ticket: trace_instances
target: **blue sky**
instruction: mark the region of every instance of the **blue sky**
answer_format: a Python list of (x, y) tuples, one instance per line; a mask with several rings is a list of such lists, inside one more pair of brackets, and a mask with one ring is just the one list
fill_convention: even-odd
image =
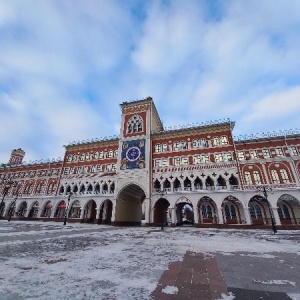
[(26, 161), (48, 158), (64, 157), (64, 146), (72, 141), (119, 134), (120, 118), (120, 103), (152, 96), (165, 127), (169, 126), (227, 118), (236, 121), (234, 135), (299, 128), (300, 102), (300, 1), (256, 0), (234, 1), (192, 0), (130, 1), (99, 0), (95, 1), (67, 0), (0, 0), (0, 163), (7, 163), (12, 149), (21, 147), (26, 153)]

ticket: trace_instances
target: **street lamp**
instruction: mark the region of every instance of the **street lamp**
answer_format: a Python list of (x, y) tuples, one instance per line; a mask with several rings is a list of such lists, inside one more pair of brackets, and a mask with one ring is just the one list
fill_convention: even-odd
[[(159, 194), (161, 198), (165, 195), (167, 194), (167, 190), (166, 192), (163, 188), (162, 190), (159, 190), (158, 193)], [(164, 214), (165, 216), (164, 212), (164, 210), (162, 214), (161, 226), (161, 230), (164, 230)]]
[(270, 186), (257, 186), (257, 190), (260, 192), (262, 192), (267, 203), (271, 219), (272, 228), (274, 233), (277, 233), (277, 231), (274, 220), (272, 211), (271, 210), (270, 204), (268, 200), (268, 192), (271, 192), (272, 190)]
[(2, 215), (2, 208), (4, 205), (4, 200), (14, 182), (9, 178), (10, 179), (8, 179), (4, 181), (3, 179), (3, 187), (4, 185), (3, 191), (3, 195), (0, 206), (0, 211)]
[(67, 221), (67, 217), (69, 208), (70, 199), (72, 195), (72, 192), (70, 192), (68, 196), (67, 204), (65, 212), (64, 222), (63, 225), (66, 225)]

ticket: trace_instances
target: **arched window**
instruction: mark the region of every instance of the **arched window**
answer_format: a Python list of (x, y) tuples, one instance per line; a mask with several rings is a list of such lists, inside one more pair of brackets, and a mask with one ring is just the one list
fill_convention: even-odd
[(261, 184), (261, 180), (260, 175), (258, 171), (254, 171), (253, 174), (255, 184)]
[(256, 204), (255, 209), (257, 219), (262, 219), (262, 214), (261, 209), (258, 204), (257, 206)]
[(272, 178), (274, 184), (279, 184), (280, 182), (278, 174), (276, 170), (271, 170), (271, 174)]
[(291, 219), (288, 207), (284, 204), (282, 206), (284, 215), (286, 219)]
[(281, 177), (284, 183), (290, 183), (290, 181), (286, 170), (285, 169), (281, 169), (280, 172)]
[(252, 181), (251, 175), (249, 171), (245, 171), (244, 176), (245, 176), (245, 180), (247, 185), (252, 185), (253, 184)]
[(227, 205), (229, 204), (226, 204), (224, 209), (225, 211), (225, 215), (227, 220), (230, 219), (237, 219), (236, 210), (235, 206), (231, 204)]
[(133, 115), (129, 120), (127, 124), (127, 133), (142, 132), (143, 130), (143, 119), (138, 115)]

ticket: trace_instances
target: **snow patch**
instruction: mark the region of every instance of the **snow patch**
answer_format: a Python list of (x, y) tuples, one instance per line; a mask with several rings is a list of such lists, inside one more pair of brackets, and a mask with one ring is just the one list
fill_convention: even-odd
[(300, 300), (300, 294), (290, 293), (292, 294), (286, 294), (293, 300)]
[(176, 286), (168, 286), (170, 285), (167, 286), (163, 289), (162, 290), (163, 293), (168, 294), (177, 294), (179, 290), (178, 289)]
[(253, 280), (254, 283), (256, 283), (268, 285), (285, 285), (289, 284), (293, 286), (297, 285), (295, 284), (297, 283), (287, 280), (268, 280), (264, 281), (260, 280)]

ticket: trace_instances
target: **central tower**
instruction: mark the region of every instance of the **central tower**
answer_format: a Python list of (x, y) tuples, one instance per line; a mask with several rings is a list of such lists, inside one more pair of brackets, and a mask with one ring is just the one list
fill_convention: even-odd
[(152, 178), (151, 173), (152, 161), (151, 133), (158, 131), (163, 130), (163, 126), (151, 97), (145, 99), (129, 102), (124, 102), (120, 105), (122, 112), (118, 156), (116, 188), (115, 219), (114, 224), (140, 224), (142, 216), (142, 205), (144, 202), (145, 208), (145, 219), (147, 224), (149, 221), (149, 211), (151, 204), (150, 194), (151, 196)]

